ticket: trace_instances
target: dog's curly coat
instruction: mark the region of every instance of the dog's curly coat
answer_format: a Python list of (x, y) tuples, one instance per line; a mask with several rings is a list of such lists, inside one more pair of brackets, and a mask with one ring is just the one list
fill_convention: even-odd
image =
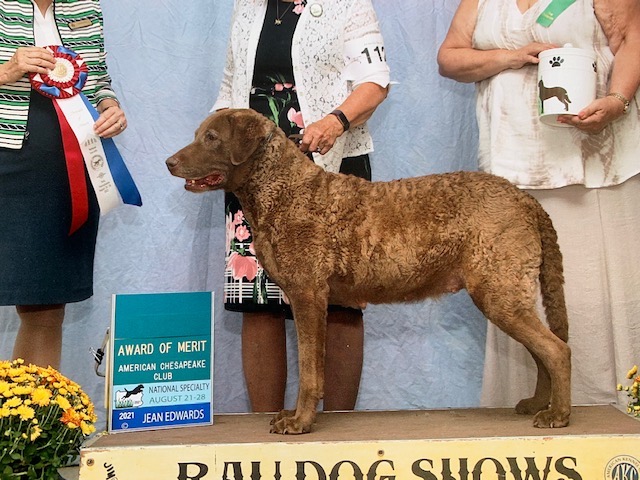
[[(257, 256), (271, 278), (279, 284), (290, 300), (298, 336), (300, 380), (296, 411), (281, 411), (273, 420), (272, 432), (291, 434), (309, 432), (315, 419), (318, 402), (323, 396), (326, 314), (328, 303), (360, 308), (369, 303), (409, 302), (466, 289), (477, 306), (488, 319), (529, 349), (539, 369), (534, 397), (520, 401), (515, 411), (535, 415), (535, 427), (562, 427), (568, 425), (570, 413), (570, 350), (567, 344), (568, 326), (563, 289), (562, 259), (554, 229), (548, 216), (534, 198), (499, 177), (477, 172), (458, 172), (383, 182), (369, 182), (353, 176), (328, 173), (310, 161), (271, 121), (250, 109), (224, 110), (208, 117), (197, 130), (195, 140), (165, 162), (173, 175), (187, 179), (185, 189), (196, 192), (217, 189), (235, 192), (252, 227)], [(544, 326), (537, 313), (536, 301), (540, 290), (550, 330)]]

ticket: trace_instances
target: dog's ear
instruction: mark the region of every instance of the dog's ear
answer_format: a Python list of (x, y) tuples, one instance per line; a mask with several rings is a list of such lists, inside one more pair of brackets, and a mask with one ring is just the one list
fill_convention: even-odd
[(234, 140), (231, 144), (230, 152), (232, 164), (237, 166), (243, 163), (249, 159), (260, 150), (264, 149), (273, 132), (274, 126), (273, 122), (262, 115), (250, 109), (238, 109), (229, 116)]

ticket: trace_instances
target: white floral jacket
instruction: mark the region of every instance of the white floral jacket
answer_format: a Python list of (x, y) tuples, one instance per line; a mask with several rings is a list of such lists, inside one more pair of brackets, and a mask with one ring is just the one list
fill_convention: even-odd
[[(366, 82), (374, 82), (386, 88), (389, 83), (389, 70), (384, 57), (384, 49), (376, 15), (371, 0), (308, 0), (297, 24), (292, 43), (292, 57), (296, 88), (303, 119), (307, 125), (319, 120), (340, 105), (357, 85)], [(256, 51), (267, 8), (267, 0), (236, 0), (232, 22), (225, 69), (218, 97), (211, 111), (223, 108), (248, 108)], [(343, 157), (354, 156), (371, 152), (373, 148), (372, 139), (365, 124), (351, 129), (338, 138), (333, 148), (325, 155), (314, 154), (314, 161), (328, 171), (337, 172)], [(363, 62), (353, 56), (366, 53), (369, 60), (363, 68), (352, 68), (354, 63)]]

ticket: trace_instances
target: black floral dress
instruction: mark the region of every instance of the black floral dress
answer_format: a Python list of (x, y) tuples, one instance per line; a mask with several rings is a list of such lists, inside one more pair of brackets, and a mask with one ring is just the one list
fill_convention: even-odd
[[(266, 14), (257, 50), (250, 102), (250, 107), (274, 121), (287, 135), (298, 134), (303, 131), (304, 125), (296, 92), (291, 55), (292, 40), (299, 16), (306, 5), (306, 0), (287, 2), (279, 0), (269, 0)], [(235, 311), (289, 311), (288, 302), (284, 293), (268, 276), (256, 258), (250, 226), (244, 216), (241, 205), (235, 195), (227, 193), (225, 197), (226, 231), (226, 260), (224, 294), (225, 309)], [(341, 171), (370, 179), (370, 171), (368, 155), (343, 160)]]

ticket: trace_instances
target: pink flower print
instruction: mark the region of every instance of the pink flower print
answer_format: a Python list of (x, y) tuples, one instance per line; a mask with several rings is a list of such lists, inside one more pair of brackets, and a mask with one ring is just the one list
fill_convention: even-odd
[(239, 241), (244, 241), (248, 239), (251, 235), (250, 229), (246, 227), (248, 226), (242, 225), (238, 225), (235, 230), (235, 238)]
[(294, 0), (294, 7), (293, 12), (299, 15), (303, 12), (306, 2), (305, 0)]
[(301, 112), (296, 111), (294, 108), (290, 108), (290, 109), (287, 114), (287, 117), (289, 121), (295, 123), (298, 127), (299, 128), (304, 128), (304, 123)]
[(291, 89), (293, 88), (293, 84), (291, 83), (277, 83), (275, 84), (274, 85), (274, 90), (278, 92), (281, 92), (285, 90), (286, 89)]
[(238, 210), (234, 216), (233, 223), (234, 227), (235, 226), (242, 224), (244, 220), (244, 215), (242, 210)]
[(257, 275), (258, 269), (258, 265), (256, 259), (252, 257), (245, 257), (236, 252), (232, 252), (227, 263), (228, 268), (231, 270), (234, 280), (239, 281), (244, 277), (249, 281), (253, 281)]
[(225, 222), (226, 226), (225, 243), (225, 252), (229, 252), (231, 247), (231, 243), (235, 235), (235, 225), (232, 221), (230, 213), (227, 217), (227, 221)]

